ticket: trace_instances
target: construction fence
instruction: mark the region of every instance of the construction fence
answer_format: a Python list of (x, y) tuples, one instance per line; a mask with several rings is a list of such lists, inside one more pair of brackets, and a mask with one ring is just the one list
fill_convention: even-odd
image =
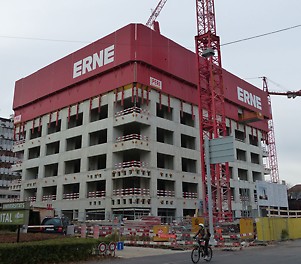
[[(160, 217), (143, 217), (138, 220), (128, 220), (121, 224), (118, 222), (106, 222), (92, 221), (84, 223), (79, 223), (74, 225), (74, 235), (84, 237), (92, 237), (96, 238), (113, 234), (118, 235), (118, 238), (127, 244), (136, 245), (143, 245), (190, 246), (196, 242), (193, 238), (198, 228), (198, 224), (204, 222), (204, 218), (200, 217), (194, 217), (181, 223), (161, 224)], [(253, 246), (255, 241), (269, 242), (270, 241), (278, 241), (288, 239), (296, 239), (301, 238), (301, 218), (289, 218), (267, 217), (253, 219), (251, 218), (245, 218), (229, 223), (219, 223), (214, 226), (214, 238), (216, 242), (216, 246), (222, 248), (240, 249), (244, 246)]]
[(260, 241), (277, 241), (289, 239), (301, 239), (301, 218), (292, 218), (272, 217), (264, 217), (255, 219), (256, 223), (257, 235), (257, 239)]

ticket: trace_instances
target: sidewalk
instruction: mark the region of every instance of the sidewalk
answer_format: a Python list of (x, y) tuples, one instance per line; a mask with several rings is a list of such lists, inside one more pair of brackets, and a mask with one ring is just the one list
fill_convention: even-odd
[(167, 254), (181, 253), (182, 251), (168, 249), (152, 248), (141, 247), (125, 246), (123, 250), (117, 250), (116, 253), (116, 257), (125, 258), (133, 258), (138, 257), (151, 256)]

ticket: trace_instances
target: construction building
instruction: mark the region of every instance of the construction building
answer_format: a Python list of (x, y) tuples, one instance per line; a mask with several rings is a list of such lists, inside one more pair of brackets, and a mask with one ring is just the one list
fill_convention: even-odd
[[(13, 106), (15, 113), (15, 138), (14, 153), (24, 161), (14, 165), (14, 171), (22, 175), (22, 182), (11, 187), (21, 191), (21, 200), (30, 200), (34, 206), (41, 207), (49, 206), (73, 219), (108, 219), (115, 215), (120, 215), (130, 218), (145, 215), (161, 216), (168, 221), (180, 217), (202, 213), (203, 197), (200, 154), (200, 136), (196, 60), (196, 54), (142, 24), (130, 24), (113, 33), (65, 57), (16, 82)], [(269, 155), (262, 146), (267, 137), (270, 112), (267, 93), (255, 87), (223, 69), (227, 134), (234, 137), (235, 162), (229, 162), (232, 208), (234, 217), (257, 216), (257, 204), (256, 181), (262, 181), (267, 170), (263, 161)]]
[(17, 161), (13, 152), (13, 132), (14, 130), (13, 119), (9, 118), (4, 118), (0, 117), (0, 204), (4, 202), (14, 201), (15, 200), (19, 200), (20, 191), (14, 191), (9, 189), (10, 183), (17, 180), (21, 177), (18, 172), (12, 172), (11, 167)]

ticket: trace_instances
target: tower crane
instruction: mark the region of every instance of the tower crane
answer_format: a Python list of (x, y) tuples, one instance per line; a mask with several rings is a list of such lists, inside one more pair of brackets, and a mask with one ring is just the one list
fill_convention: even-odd
[(197, 35), (195, 39), (197, 62), (198, 77), (199, 121), (200, 125), (201, 155), (201, 159), (202, 169), (201, 167), (203, 194), (203, 210), (205, 215), (208, 215), (208, 197), (212, 198), (213, 210), (213, 217), (219, 221), (232, 220), (231, 190), (230, 187), (230, 172), (228, 163), (210, 165), (211, 179), (211, 194), (207, 189), (207, 178), (205, 164), (205, 159), (204, 142), (206, 138), (211, 139), (218, 138), (221, 136), (226, 136), (226, 121), (224, 101), (224, 94), (222, 70), (221, 60), (220, 39), (216, 32), (216, 28), (214, 0), (196, 0), (197, 30)]
[[(277, 157), (276, 146), (274, 128), (273, 119), (271, 118), (268, 122), (268, 128), (269, 130), (267, 139), (268, 153), (268, 166), (271, 170), (270, 174), (270, 178), (271, 182), (275, 183), (279, 183), (280, 181), (279, 177), (279, 173)], [(270, 113), (272, 113), (271, 100), (270, 95), (284, 95), (288, 97), (289, 98), (293, 98), (293, 99), (298, 96), (301, 96), (301, 90), (297, 91), (277, 92), (273, 91), (269, 91), (266, 77), (261, 77), (263, 81), (263, 90), (267, 93), (268, 97), (268, 101), (270, 109)]]
[(151, 28), (156, 31), (160, 32), (159, 25), (156, 19), (160, 13), (165, 4), (166, 4), (167, 0), (160, 0), (160, 1), (156, 7), (153, 11), (146, 24), (146, 26), (150, 27)]

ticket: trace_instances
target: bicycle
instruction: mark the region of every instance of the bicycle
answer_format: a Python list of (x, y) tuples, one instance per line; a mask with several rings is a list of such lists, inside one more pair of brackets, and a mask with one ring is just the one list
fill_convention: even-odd
[(203, 246), (204, 240), (200, 241), (199, 242), (196, 238), (197, 242), (197, 246), (196, 244), (192, 250), (191, 255), (191, 259), (193, 263), (198, 263), (198, 262), (200, 259), (200, 257), (204, 258), (205, 261), (210, 262), (212, 258), (213, 254), (213, 253), (212, 249), (210, 245), (208, 245), (208, 255), (206, 259), (205, 260), (204, 248), (204, 244)]

